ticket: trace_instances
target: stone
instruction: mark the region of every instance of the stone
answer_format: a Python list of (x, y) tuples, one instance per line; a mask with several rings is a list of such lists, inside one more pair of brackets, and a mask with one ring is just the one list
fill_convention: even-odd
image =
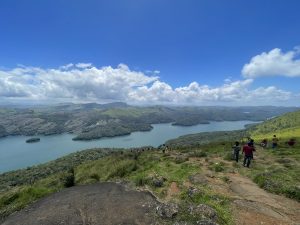
[(152, 177), (152, 183), (154, 187), (162, 187), (164, 183), (167, 179), (161, 176), (156, 176)]
[(191, 205), (190, 207), (189, 205), (189, 213), (194, 216), (201, 216), (203, 220), (204, 219), (208, 219), (214, 222), (218, 219), (216, 211), (211, 207), (207, 205), (203, 204), (200, 204), (196, 206)]
[(193, 184), (207, 184), (208, 182), (207, 178), (203, 175), (201, 174), (194, 174), (196, 175), (191, 175), (189, 178), (190, 182)]
[(161, 204), (156, 208), (156, 212), (160, 217), (165, 218), (173, 218), (177, 215), (179, 208), (177, 204), (173, 203), (168, 203), (166, 204)]

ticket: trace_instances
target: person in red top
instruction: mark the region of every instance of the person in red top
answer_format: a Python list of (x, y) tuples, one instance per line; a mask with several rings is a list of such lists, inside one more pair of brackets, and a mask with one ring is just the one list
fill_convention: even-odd
[(253, 157), (253, 153), (255, 150), (254, 145), (253, 147), (253, 142), (249, 142), (249, 143), (243, 146), (244, 161), (243, 164), (245, 168), (247, 166), (249, 168), (251, 161), (251, 160)]

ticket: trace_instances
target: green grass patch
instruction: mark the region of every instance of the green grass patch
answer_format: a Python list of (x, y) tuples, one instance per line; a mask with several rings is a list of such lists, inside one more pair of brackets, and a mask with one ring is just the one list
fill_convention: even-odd
[[(224, 196), (216, 194), (207, 187), (203, 186), (201, 186), (201, 191), (191, 196), (187, 190), (182, 191), (180, 196), (181, 200), (186, 203), (183, 203), (185, 207), (184, 208), (188, 205), (192, 204), (196, 205), (200, 204), (204, 204), (209, 206), (216, 210), (218, 217), (217, 221), (219, 224), (230, 225), (234, 224), (230, 205), (230, 199)], [(192, 217), (188, 212), (183, 212), (178, 216), (183, 218), (181, 219), (188, 221), (195, 222), (200, 219), (196, 217)]]
[(40, 198), (45, 196), (53, 192), (53, 191), (54, 190), (43, 187), (35, 186), (25, 186), (23, 187), (14, 189), (0, 196), (0, 221), (8, 215), (23, 208), (29, 204)]

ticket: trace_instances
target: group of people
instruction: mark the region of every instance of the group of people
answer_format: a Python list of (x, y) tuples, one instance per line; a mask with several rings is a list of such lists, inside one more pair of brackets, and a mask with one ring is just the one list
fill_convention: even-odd
[[(275, 136), (277, 135), (273, 135), (272, 142), (272, 148), (274, 149), (278, 147), (278, 145), (279, 139)], [(284, 143), (290, 147), (292, 147), (296, 144), (296, 140), (294, 138), (290, 138), (287, 142)], [(261, 147), (266, 148), (268, 145), (268, 141), (267, 139), (263, 139), (260, 144)]]
[[(253, 152), (256, 151), (254, 145), (254, 140), (250, 138), (248, 138), (248, 142), (242, 147), (242, 152), (244, 155), (243, 166), (246, 167), (250, 168), (251, 161), (253, 158)], [(239, 160), (239, 153), (241, 150), (240, 143), (237, 141), (236, 141), (233, 147), (233, 156), (236, 162), (240, 161)], [(274, 149), (278, 147), (278, 145), (279, 139), (275, 136), (277, 135), (273, 135), (272, 142), (272, 148)], [(294, 146), (296, 142), (294, 138), (291, 138), (290, 140), (286, 142), (287, 145), (291, 147), (293, 147)], [(267, 139), (263, 139), (261, 143), (259, 144), (263, 147), (267, 147)]]
[[(273, 149), (277, 148), (279, 139), (275, 136), (277, 135), (273, 135), (272, 142), (272, 147)], [(266, 148), (268, 145), (268, 141), (267, 139), (263, 139), (260, 144), (261, 147)]]
[[(244, 145), (242, 149), (242, 153), (244, 154), (243, 166), (249, 168), (251, 163), (251, 161), (253, 158), (253, 153), (255, 150), (254, 144), (254, 140), (253, 139), (249, 139), (247, 144)], [(234, 146), (233, 147), (233, 153), (235, 161), (238, 162), (239, 160), (239, 153), (241, 149), (240, 144), (238, 141), (236, 141)]]

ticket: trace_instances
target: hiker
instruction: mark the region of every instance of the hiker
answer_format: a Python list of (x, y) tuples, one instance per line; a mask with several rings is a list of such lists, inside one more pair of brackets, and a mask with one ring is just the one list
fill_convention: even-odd
[(296, 142), (294, 138), (292, 138), (286, 143), (290, 146), (288, 147), (293, 147), (294, 146)]
[(255, 151), (255, 149), (253, 143), (254, 142), (249, 142), (249, 143), (243, 146), (243, 150), (244, 158), (243, 166), (245, 167), (247, 166), (249, 168), (251, 161), (252, 158), (253, 160), (253, 151)]
[(263, 139), (260, 144), (261, 147), (266, 148), (267, 147), (267, 143), (268, 143), (267, 139)]
[(240, 145), (239, 147), (240, 143), (237, 141), (236, 141), (234, 146), (232, 147), (233, 151), (233, 155), (236, 162), (238, 162), (239, 158), (239, 153), (241, 149)]
[[(254, 140), (250, 138), (248, 144), (249, 145), (253, 147), (254, 147)], [(252, 152), (251, 159), (255, 159), (253, 157), (253, 153)]]
[(277, 135), (273, 135), (272, 143), (272, 147), (273, 149), (277, 147), (278, 145), (278, 141), (279, 141), (277, 137), (275, 136)]

